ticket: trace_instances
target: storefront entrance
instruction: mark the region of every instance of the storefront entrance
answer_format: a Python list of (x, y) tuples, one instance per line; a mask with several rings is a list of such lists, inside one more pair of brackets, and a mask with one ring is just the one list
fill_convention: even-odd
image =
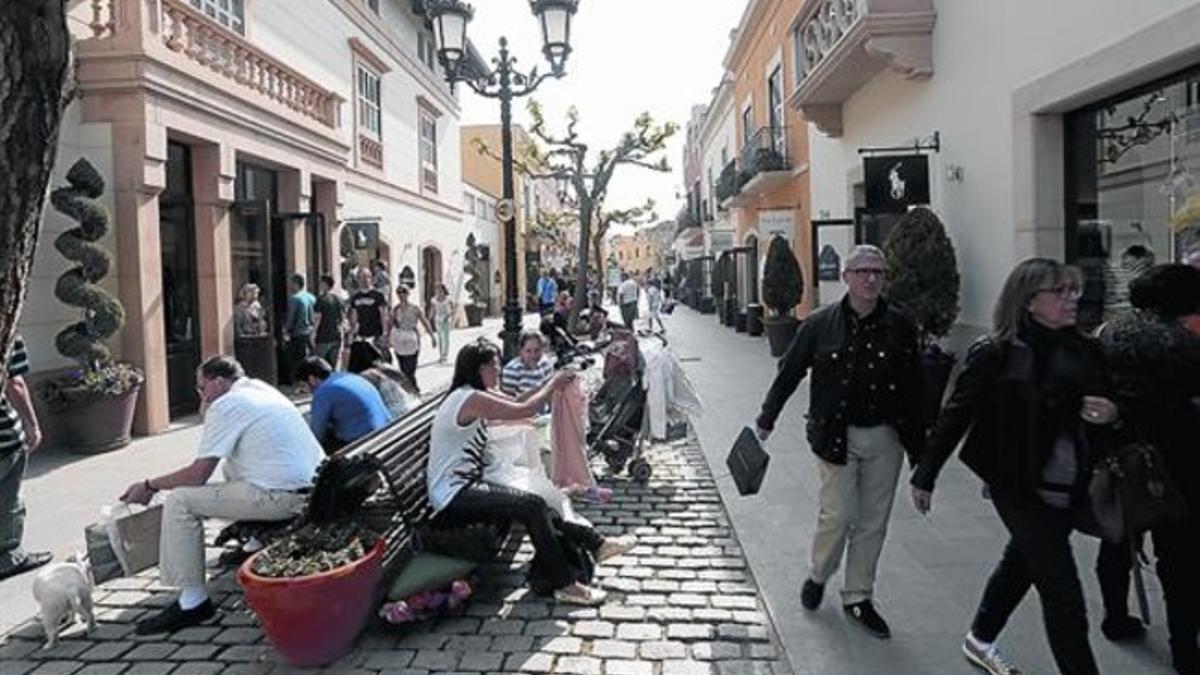
[(443, 283), (442, 274), (442, 256), (440, 250), (432, 246), (423, 248), (421, 255), (422, 292), (423, 309), (428, 308), (438, 286)]
[(236, 202), (233, 206), (231, 221), (231, 266), (233, 287), (239, 294), (250, 283), (260, 290), (259, 300), (267, 318), (268, 334), (261, 335), (235, 334), (235, 353), (249, 375), (274, 384), (279, 384), (278, 364), (283, 321), (286, 316), (287, 290), (286, 245), (282, 227), (272, 227), (272, 208), (278, 201), (278, 180), (275, 171), (239, 162), (235, 187)]
[(177, 143), (169, 143), (166, 167), (166, 185), (159, 197), (161, 275), (168, 386), (169, 411), (172, 417), (191, 414), (198, 410), (199, 401), (195, 387), (195, 374), (200, 362), (200, 328), (198, 323), (195, 236), (190, 147)]
[(1085, 276), (1084, 294), (1080, 301), (1079, 324), (1089, 329), (1129, 308), (1128, 282), (1155, 263), (1178, 261), (1197, 241), (1196, 233), (1200, 218), (1200, 67), (1192, 69), (1067, 114), (1065, 119), (1066, 195), (1066, 248), (1068, 260), (1080, 266)]

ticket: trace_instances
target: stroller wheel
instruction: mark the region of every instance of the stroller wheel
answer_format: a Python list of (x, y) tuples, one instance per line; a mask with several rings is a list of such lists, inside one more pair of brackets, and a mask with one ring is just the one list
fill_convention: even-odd
[(618, 439), (610, 439), (603, 441), (600, 445), (601, 451), (604, 456), (611, 473), (618, 474), (624, 471), (629, 460), (632, 455), (632, 448), (628, 447)]
[(652, 474), (652, 467), (645, 459), (636, 459), (629, 464), (629, 471), (630, 475), (635, 481), (644, 482), (648, 481)]

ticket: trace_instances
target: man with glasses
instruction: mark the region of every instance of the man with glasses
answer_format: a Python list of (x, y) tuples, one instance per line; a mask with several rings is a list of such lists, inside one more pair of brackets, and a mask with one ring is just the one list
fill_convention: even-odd
[[(135, 627), (138, 634), (171, 632), (209, 620), (217, 612), (206, 590), (204, 539), (204, 520), (211, 517), (227, 520), (282, 521), (301, 514), (324, 452), (296, 406), (271, 385), (245, 376), (241, 365), (229, 356), (216, 356), (206, 361), (197, 371), (197, 389), (200, 394), (204, 428), (196, 461), (175, 471), (133, 483), (119, 499), (127, 503), (147, 504), (156, 492), (167, 491), (162, 517), (159, 566), (162, 584), (182, 589), (178, 599)], [(209, 482), (217, 466), (224, 459), (224, 482)]]
[(812, 380), (806, 438), (817, 457), (820, 473), (819, 509), (808, 577), (801, 590), (801, 603), (807, 610), (817, 609), (823, 597), (825, 584), (839, 566), (844, 549), (847, 557), (841, 602), (848, 617), (879, 638), (890, 637), (890, 628), (872, 604), (873, 586), (904, 454), (914, 463), (924, 447), (923, 390), (917, 334), (912, 323), (890, 308), (882, 298), (886, 267), (884, 253), (876, 246), (860, 245), (847, 256), (843, 279), (849, 289), (840, 303), (821, 308), (804, 321), (782, 361), (756, 421), (757, 435), (764, 440), (769, 436), (783, 407), (811, 368)]

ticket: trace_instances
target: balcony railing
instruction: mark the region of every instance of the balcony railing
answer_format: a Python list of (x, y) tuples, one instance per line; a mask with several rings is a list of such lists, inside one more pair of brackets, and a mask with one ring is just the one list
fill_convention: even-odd
[(730, 161), (723, 169), (720, 175), (716, 188), (716, 195), (718, 203), (723, 203), (737, 194), (741, 187), (738, 169), (736, 161)]
[[(185, 0), (91, 0), (93, 38), (80, 42), (81, 84), (86, 87), (90, 74), (84, 67), (89, 56), (103, 54), (110, 57), (134, 57), (133, 51), (141, 52), (155, 61), (209, 81), (215, 73), (227, 93), (269, 109), (288, 110), (329, 130), (339, 130), (341, 97), (306, 77), (236, 33), (211, 20)], [(104, 64), (96, 64), (97, 77), (106, 73)]]
[(767, 126), (756, 131), (741, 151), (741, 162), (740, 173), (743, 186), (761, 172), (790, 171), (792, 166), (787, 144), (786, 127), (778, 126)]
[(797, 85), (791, 99), (793, 104), (824, 133), (834, 136), (841, 135), (841, 108), (843, 102), (886, 66), (910, 79), (927, 77), (933, 73), (932, 33), (936, 17), (931, 0), (813, 0), (805, 5), (792, 29), (792, 37)]

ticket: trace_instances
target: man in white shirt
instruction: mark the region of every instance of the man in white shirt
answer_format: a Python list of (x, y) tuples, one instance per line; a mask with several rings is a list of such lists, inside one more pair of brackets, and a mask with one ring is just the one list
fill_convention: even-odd
[[(156, 492), (166, 490), (160, 545), (160, 576), (164, 585), (182, 588), (179, 600), (137, 625), (137, 634), (171, 632), (209, 620), (216, 612), (205, 587), (204, 518), (267, 521), (290, 519), (302, 512), (318, 466), (325, 454), (297, 408), (271, 385), (246, 377), (240, 364), (230, 356), (216, 356), (203, 363), (197, 373), (197, 389), (200, 393), (204, 430), (196, 461), (173, 472), (136, 482), (121, 497), (122, 502), (147, 504)], [(208, 483), (220, 460), (224, 460), (225, 482)]]
[(639, 286), (637, 281), (626, 272), (622, 272), (622, 282), (618, 288), (618, 299), (623, 321), (627, 329), (632, 330), (634, 322), (638, 315)]

